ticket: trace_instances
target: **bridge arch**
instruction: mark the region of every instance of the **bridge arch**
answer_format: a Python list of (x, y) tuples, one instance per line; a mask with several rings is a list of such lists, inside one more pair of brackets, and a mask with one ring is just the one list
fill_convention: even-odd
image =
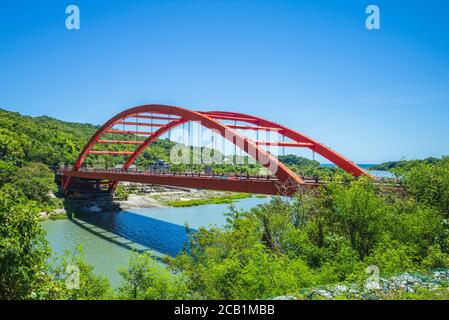
[(278, 123), (261, 118), (256, 116), (239, 113), (219, 111), (211, 111), (202, 113), (214, 118), (220, 119), (220, 117), (244, 119), (247, 118), (249, 123), (253, 123), (255, 122), (260, 126), (280, 129), (285, 136), (298, 143), (303, 143), (305, 148), (306, 147), (327, 159), (339, 167), (347, 172), (357, 176), (365, 175), (370, 176), (368, 172), (360, 167), (352, 161), (346, 158), (342, 155), (323, 144), (303, 134)]
[[(154, 104), (149, 104), (128, 109), (116, 115), (109, 120), (95, 133), (84, 147), (72, 169), (74, 171), (80, 170), (88, 154), (114, 154), (114, 152), (91, 150), (95, 145), (107, 143), (128, 144), (136, 144), (137, 148), (131, 152), (115, 152), (115, 154), (124, 154), (129, 155), (123, 166), (124, 171), (129, 169), (143, 151), (161, 136), (173, 129), (185, 123), (192, 121), (198, 122), (204, 127), (213, 130), (232, 143), (236, 144), (250, 156), (272, 172), (282, 184), (288, 181), (298, 185), (305, 184), (302, 179), (270, 153), (261, 147), (261, 143), (237, 132), (239, 128), (243, 129), (247, 126), (238, 126), (225, 123), (221, 120), (231, 120), (250, 123), (254, 126), (248, 126), (251, 130), (262, 128), (277, 130), (290, 139), (296, 142), (297, 146), (307, 147), (321, 155), (346, 171), (356, 176), (370, 175), (351, 161), (315, 140), (277, 123), (257, 117), (240, 113), (225, 112), (219, 111), (202, 112), (194, 111), (179, 107)], [(102, 136), (108, 133), (127, 134), (148, 134), (147, 138), (143, 141), (136, 142), (128, 141), (115, 141), (101, 140)], [(152, 128), (159, 127), (153, 132), (148, 132), (125, 130), (113, 130), (114, 125), (129, 125), (144, 126)], [(166, 124), (144, 123), (138, 123), (141, 118), (167, 120)], [(73, 182), (74, 178), (70, 177), (63, 182), (63, 188), (66, 192)], [(117, 186), (117, 180), (111, 184), (111, 191)], [(135, 122), (126, 122), (130, 118), (136, 118)]]

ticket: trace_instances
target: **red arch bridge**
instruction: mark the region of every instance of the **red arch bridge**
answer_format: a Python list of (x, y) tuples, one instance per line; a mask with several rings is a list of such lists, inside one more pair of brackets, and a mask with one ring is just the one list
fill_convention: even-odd
[[(239, 113), (218, 111), (201, 112), (178, 107), (151, 104), (130, 108), (118, 114), (105, 123), (91, 138), (82, 151), (73, 167), (60, 169), (59, 173), (63, 191), (67, 194), (75, 194), (85, 192), (113, 192), (119, 182), (132, 182), (166, 186), (242, 192), (273, 195), (291, 195), (302, 187), (318, 186), (321, 182), (314, 179), (303, 178), (296, 174), (265, 148), (273, 146), (282, 147), (307, 148), (320, 155), (354, 176), (369, 175), (367, 172), (348, 159), (321, 143), (299, 132), (277, 123), (256, 116)], [(189, 130), (193, 122), (200, 128), (209, 129), (217, 137), (239, 149), (252, 159), (264, 166), (270, 174), (262, 176), (236, 175), (219, 175), (212, 173), (179, 173), (156, 170), (134, 170), (133, 164), (146, 148), (164, 135), (170, 134), (175, 128), (189, 126)], [(86, 168), (83, 164), (89, 155), (107, 155), (124, 156), (125, 158), (120, 168), (108, 169), (98, 169)], [(259, 139), (259, 133), (275, 133), (277, 140)], [(116, 151), (119, 145), (125, 145), (128, 151)], [(114, 150), (103, 147), (114, 145)], [(249, 135), (252, 131), (256, 138)]]

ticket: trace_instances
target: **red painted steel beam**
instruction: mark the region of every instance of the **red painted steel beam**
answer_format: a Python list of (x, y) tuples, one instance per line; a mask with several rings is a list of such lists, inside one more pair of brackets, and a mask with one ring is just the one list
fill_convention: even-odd
[(252, 140), (258, 145), (274, 146), (285, 147), (305, 147), (309, 148), (313, 147), (313, 144), (304, 142), (293, 142), (273, 141), (264, 141)]
[(115, 140), (98, 140), (98, 142), (96, 143), (103, 144), (115, 144), (132, 145), (139, 145), (143, 143), (143, 141), (137, 141)]
[(79, 171), (63, 171), (62, 174), (68, 177), (74, 178), (101, 179), (106, 179), (110, 180), (149, 184), (190, 188), (211, 190), (215, 190), (250, 193), (273, 195), (278, 194), (278, 189), (276, 188), (275, 181), (271, 180), (242, 179), (230, 178), (226, 179), (206, 177), (161, 175), (147, 175), (124, 173), (101, 172)]
[(77, 181), (73, 182), (73, 184), (80, 185), (95, 185), (93, 184), (102, 185), (110, 185), (111, 183), (111, 181), (103, 181), (96, 180), (92, 181)]
[(222, 115), (209, 113), (204, 112), (202, 113), (206, 115), (209, 117), (216, 119), (224, 120), (243, 121), (253, 123), (257, 123), (257, 119), (246, 117), (238, 117)]
[(132, 130), (122, 130), (110, 129), (106, 131), (106, 133), (121, 134), (136, 134), (147, 135), (151, 135), (154, 133), (152, 132), (144, 132)]
[(241, 125), (236, 125), (228, 124), (226, 125), (230, 128), (236, 129), (253, 130), (259, 131), (258, 130), (271, 131), (275, 131), (279, 132), (284, 130), (280, 128), (268, 127), (255, 126)]
[(146, 115), (139, 115), (133, 114), (135, 115), (128, 115), (127, 118), (136, 118), (147, 119), (162, 120), (166, 120), (170, 121), (179, 120), (179, 118), (175, 117), (156, 116)]
[(162, 127), (166, 125), (167, 124), (154, 123), (150, 123), (134, 122), (124, 121), (120, 121), (115, 123), (117, 125), (127, 125), (140, 126), (157, 127)]

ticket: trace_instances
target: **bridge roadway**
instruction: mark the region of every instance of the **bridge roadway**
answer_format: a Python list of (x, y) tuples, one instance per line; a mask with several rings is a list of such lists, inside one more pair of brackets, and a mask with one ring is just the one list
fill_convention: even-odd
[[(97, 180), (119, 181), (179, 187), (214, 190), (240, 192), (273, 195), (281, 194), (286, 195), (290, 195), (296, 191), (297, 186), (282, 186), (277, 177), (273, 176), (224, 175), (210, 175), (194, 173), (185, 173), (163, 172), (122, 170), (118, 169), (81, 169), (77, 170), (67, 169), (60, 169), (59, 173), (64, 179), (70, 177)], [(316, 187), (325, 183), (310, 179), (304, 179), (304, 187)]]

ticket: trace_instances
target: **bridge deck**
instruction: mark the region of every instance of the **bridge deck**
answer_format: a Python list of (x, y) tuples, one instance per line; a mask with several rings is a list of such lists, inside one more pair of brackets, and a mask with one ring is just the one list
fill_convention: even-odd
[[(98, 170), (60, 170), (59, 173), (64, 177), (82, 178), (85, 179), (117, 181), (141, 183), (159, 185), (201, 189), (240, 192), (273, 195), (279, 194), (279, 181), (276, 177), (264, 176), (240, 176), (242, 175), (229, 176), (211, 175), (184, 173), (163, 173), (142, 171)], [(323, 183), (314, 180), (305, 180), (305, 186), (317, 186)]]

